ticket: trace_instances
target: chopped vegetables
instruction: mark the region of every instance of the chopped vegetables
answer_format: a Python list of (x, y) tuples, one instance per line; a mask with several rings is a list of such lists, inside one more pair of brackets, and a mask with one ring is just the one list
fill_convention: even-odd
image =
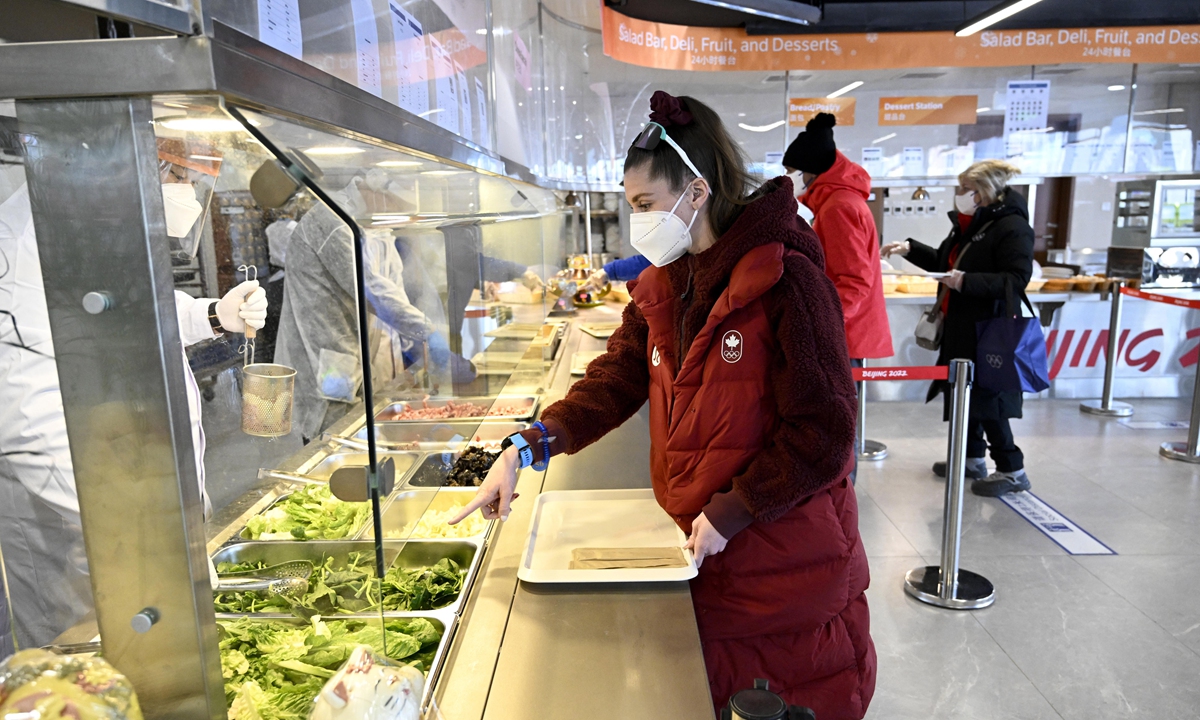
[(269, 510), (250, 519), (247, 523), (245, 534), (249, 539), (270, 540), (340, 539), (350, 537), (370, 518), (370, 503), (346, 503), (334, 497), (326, 485), (303, 487), (290, 494)]
[[(350, 552), (346, 562), (338, 563), (334, 557), (326, 557), (316, 566), (309, 580), (309, 591), (301, 597), (293, 598), (249, 592), (227, 592), (216, 595), (214, 603), (217, 612), (234, 613), (291, 613), (304, 619), (316, 616), (365, 612), (377, 609), (372, 588), (375, 575), (372, 558), (365, 553)], [(452, 559), (444, 558), (431, 567), (412, 569), (393, 567), (386, 573), (383, 585), (383, 608), (388, 611), (419, 611), (436, 609), (452, 603), (461, 593), (465, 570)], [(264, 569), (269, 563), (261, 562), (219, 563), (218, 572), (225, 573)]]
[[(230, 720), (305, 720), (326, 679), (333, 676), (358, 645), (367, 645), (383, 655), (384, 636), (378, 621), (344, 620), (325, 621), (318, 616), (303, 625), (289, 622), (242, 619), (231, 621), (219, 621), (221, 661)], [(386, 619), (387, 656), (395, 660), (404, 660), (424, 673), (428, 671), (442, 632), (429, 620), (422, 618)]]
[(456, 506), (441, 510), (427, 509), (415, 526), (411, 523), (398, 531), (393, 530), (385, 532), (385, 538), (438, 539), (465, 538), (483, 534), (488, 528), (488, 521), (478, 512), (473, 513), (456, 525), (452, 526), (447, 523), (461, 510), (461, 506)]

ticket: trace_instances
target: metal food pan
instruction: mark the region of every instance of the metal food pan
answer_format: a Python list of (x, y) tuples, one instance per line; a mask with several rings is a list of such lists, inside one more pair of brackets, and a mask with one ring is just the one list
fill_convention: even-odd
[[(416, 421), (377, 423), (375, 429), (377, 442), (382, 447), (402, 446), (432, 452), (458, 450), (462, 444), (483, 443), (500, 443), (504, 438), (528, 428), (528, 423), (509, 420), (480, 420)], [(366, 431), (364, 427), (353, 436), (356, 440), (366, 441)]]
[[(432, 566), (445, 557), (451, 559), (465, 570), (462, 592), (454, 602), (435, 610), (407, 611), (387, 611), (386, 616), (406, 616), (447, 611), (459, 614), (482, 560), (482, 546), (477, 540), (432, 540), (408, 542), (384, 541), (384, 563), (388, 570), (397, 567), (412, 569)], [(262, 562), (274, 564), (295, 560), (307, 560), (316, 564), (328, 556), (344, 564), (351, 552), (362, 552), (374, 566), (374, 543), (370, 541), (250, 541), (227, 546), (212, 556), (214, 564), (225, 562)], [(216, 613), (219, 618), (241, 617), (290, 618), (295, 616), (285, 613), (256, 613), (248, 615), (237, 613)], [(329, 619), (346, 618), (378, 617), (376, 610), (366, 613), (330, 615)]]
[(467, 489), (475, 491), (477, 486), (448, 485), (449, 474), (467, 448), (460, 446), (459, 450), (428, 453), (408, 476), (404, 489), (428, 488), (440, 488), (452, 490)]
[(383, 423), (430, 422), (429, 419), (406, 420), (396, 419), (398, 414), (411, 410), (420, 409), (424, 407), (437, 408), (445, 407), (452, 403), (457, 404), (472, 403), (478, 405), (484, 405), (490, 408), (496, 405), (511, 405), (520, 406), (520, 411), (513, 414), (468, 416), (460, 418), (449, 418), (445, 420), (463, 420), (468, 419), (489, 420), (530, 420), (536, 412), (540, 400), (539, 396), (523, 395), (521, 396), (477, 397), (438, 399), (433, 399), (422, 401), (397, 401), (388, 405), (376, 415), (376, 422)]
[[(438, 611), (404, 614), (403, 617), (420, 617), (431, 621), (442, 633), (430, 662), (430, 667), (425, 676), (425, 685), (421, 702), (422, 713), (427, 709), (433, 696), (433, 690), (437, 685), (446, 660), (449, 648), (458, 629), (459, 617), (452, 612)], [(254, 622), (292, 624), (298, 627), (309, 624), (297, 618), (270, 618), (258, 616), (242, 616)], [(379, 621), (378, 614), (369, 616), (346, 616), (323, 618), (324, 622), (355, 621)], [(389, 614), (385, 617), (400, 617), (402, 616)], [(227, 620), (232, 618), (222, 618)]]
[[(396, 494), (394, 498), (382, 515), (382, 527), (386, 540), (389, 532), (401, 532), (407, 527), (417, 522), (427, 510), (444, 511), (452, 507), (463, 505), (476, 495), (476, 488), (442, 488), (414, 489), (406, 488)], [(428, 540), (413, 538), (408, 542), (425, 542), (431, 540), (445, 541), (449, 540), (470, 539), (482, 541), (490, 530), (493, 523), (489, 522), (482, 533), (462, 538), (432, 538)], [(359, 535), (360, 540), (373, 538), (373, 529), (369, 524)]]
[[(346, 537), (338, 539), (319, 539), (299, 541), (294, 539), (270, 540), (255, 539), (250, 537), (244, 521), (243, 527), (230, 542), (237, 542), (241, 541), (270, 543), (293, 542), (315, 543), (320, 542), (344, 542), (352, 540), (362, 533), (364, 528), (372, 525), (370, 514), (361, 526), (357, 528)], [(245, 518), (245, 522), (254, 517), (270, 511), (290, 497), (291, 492), (284, 492), (260, 512)], [(396, 485), (397, 490), (387, 497), (381, 499), (381, 512), (385, 512), (388, 505), (403, 486), (401, 480), (398, 479)]]

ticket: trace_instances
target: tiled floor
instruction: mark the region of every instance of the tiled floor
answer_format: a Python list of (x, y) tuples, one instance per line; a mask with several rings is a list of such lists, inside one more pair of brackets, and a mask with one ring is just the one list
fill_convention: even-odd
[[(930, 464), (945, 457), (947, 425), (941, 422), (941, 404), (878, 403), (869, 407), (867, 436), (890, 446), (888, 459), (859, 466), (860, 525), (872, 570), (872, 631), (879, 654), (878, 685), (868, 718), (893, 720), (1039, 718), (1094, 720), (1106, 718), (1200, 718), (1200, 467), (1161, 459), (1156, 452), (1161, 441), (1183, 439), (1186, 431), (1132, 429), (1115, 420), (1080, 414), (1077, 401), (1027, 401), (1024, 419), (1013, 423), (1036, 494), (1118, 553), (1114, 556), (1070, 556), (1002, 502), (966, 494), (961, 566), (987, 576), (997, 587), (997, 603), (984, 611), (956, 612), (926, 606), (906, 596), (901, 585), (908, 569), (939, 561), (944, 483), (930, 472)], [(1135, 400), (1136, 421), (1187, 420), (1187, 401)]]

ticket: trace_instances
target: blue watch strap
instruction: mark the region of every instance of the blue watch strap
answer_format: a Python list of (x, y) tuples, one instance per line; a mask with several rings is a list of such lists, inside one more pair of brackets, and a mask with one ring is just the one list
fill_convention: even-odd
[(525, 468), (533, 465), (533, 449), (520, 433), (515, 433), (506, 438), (507, 443), (517, 448), (520, 461), (520, 468)]
[(539, 430), (541, 434), (541, 441), (543, 452), (542, 462), (532, 464), (533, 469), (539, 472), (544, 472), (548, 467), (551, 454), (550, 449), (549, 433), (545, 425), (541, 421), (537, 421), (532, 425)]

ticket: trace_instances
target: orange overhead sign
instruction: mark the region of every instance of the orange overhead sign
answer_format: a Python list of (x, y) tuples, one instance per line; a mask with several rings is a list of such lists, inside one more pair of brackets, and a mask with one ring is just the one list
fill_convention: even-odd
[(790, 127), (804, 127), (810, 119), (819, 113), (824, 112), (834, 114), (838, 126), (853, 126), (855, 120), (856, 100), (852, 97), (840, 97), (838, 98), (789, 98), (788, 105), (788, 123)]
[(926, 96), (906, 97), (880, 97), (878, 123), (881, 126), (900, 126), (923, 125), (975, 124), (979, 96), (973, 95), (930, 97)]
[(741, 29), (680, 26), (633, 19), (606, 6), (602, 8), (604, 54), (622, 62), (661, 69), (713, 71), (854, 70), (949, 66), (988, 67), (1066, 63), (1173, 63), (1200, 62), (1200, 25), (1036, 30), (986, 31), (959, 39), (953, 32), (773, 35), (751, 36)]

